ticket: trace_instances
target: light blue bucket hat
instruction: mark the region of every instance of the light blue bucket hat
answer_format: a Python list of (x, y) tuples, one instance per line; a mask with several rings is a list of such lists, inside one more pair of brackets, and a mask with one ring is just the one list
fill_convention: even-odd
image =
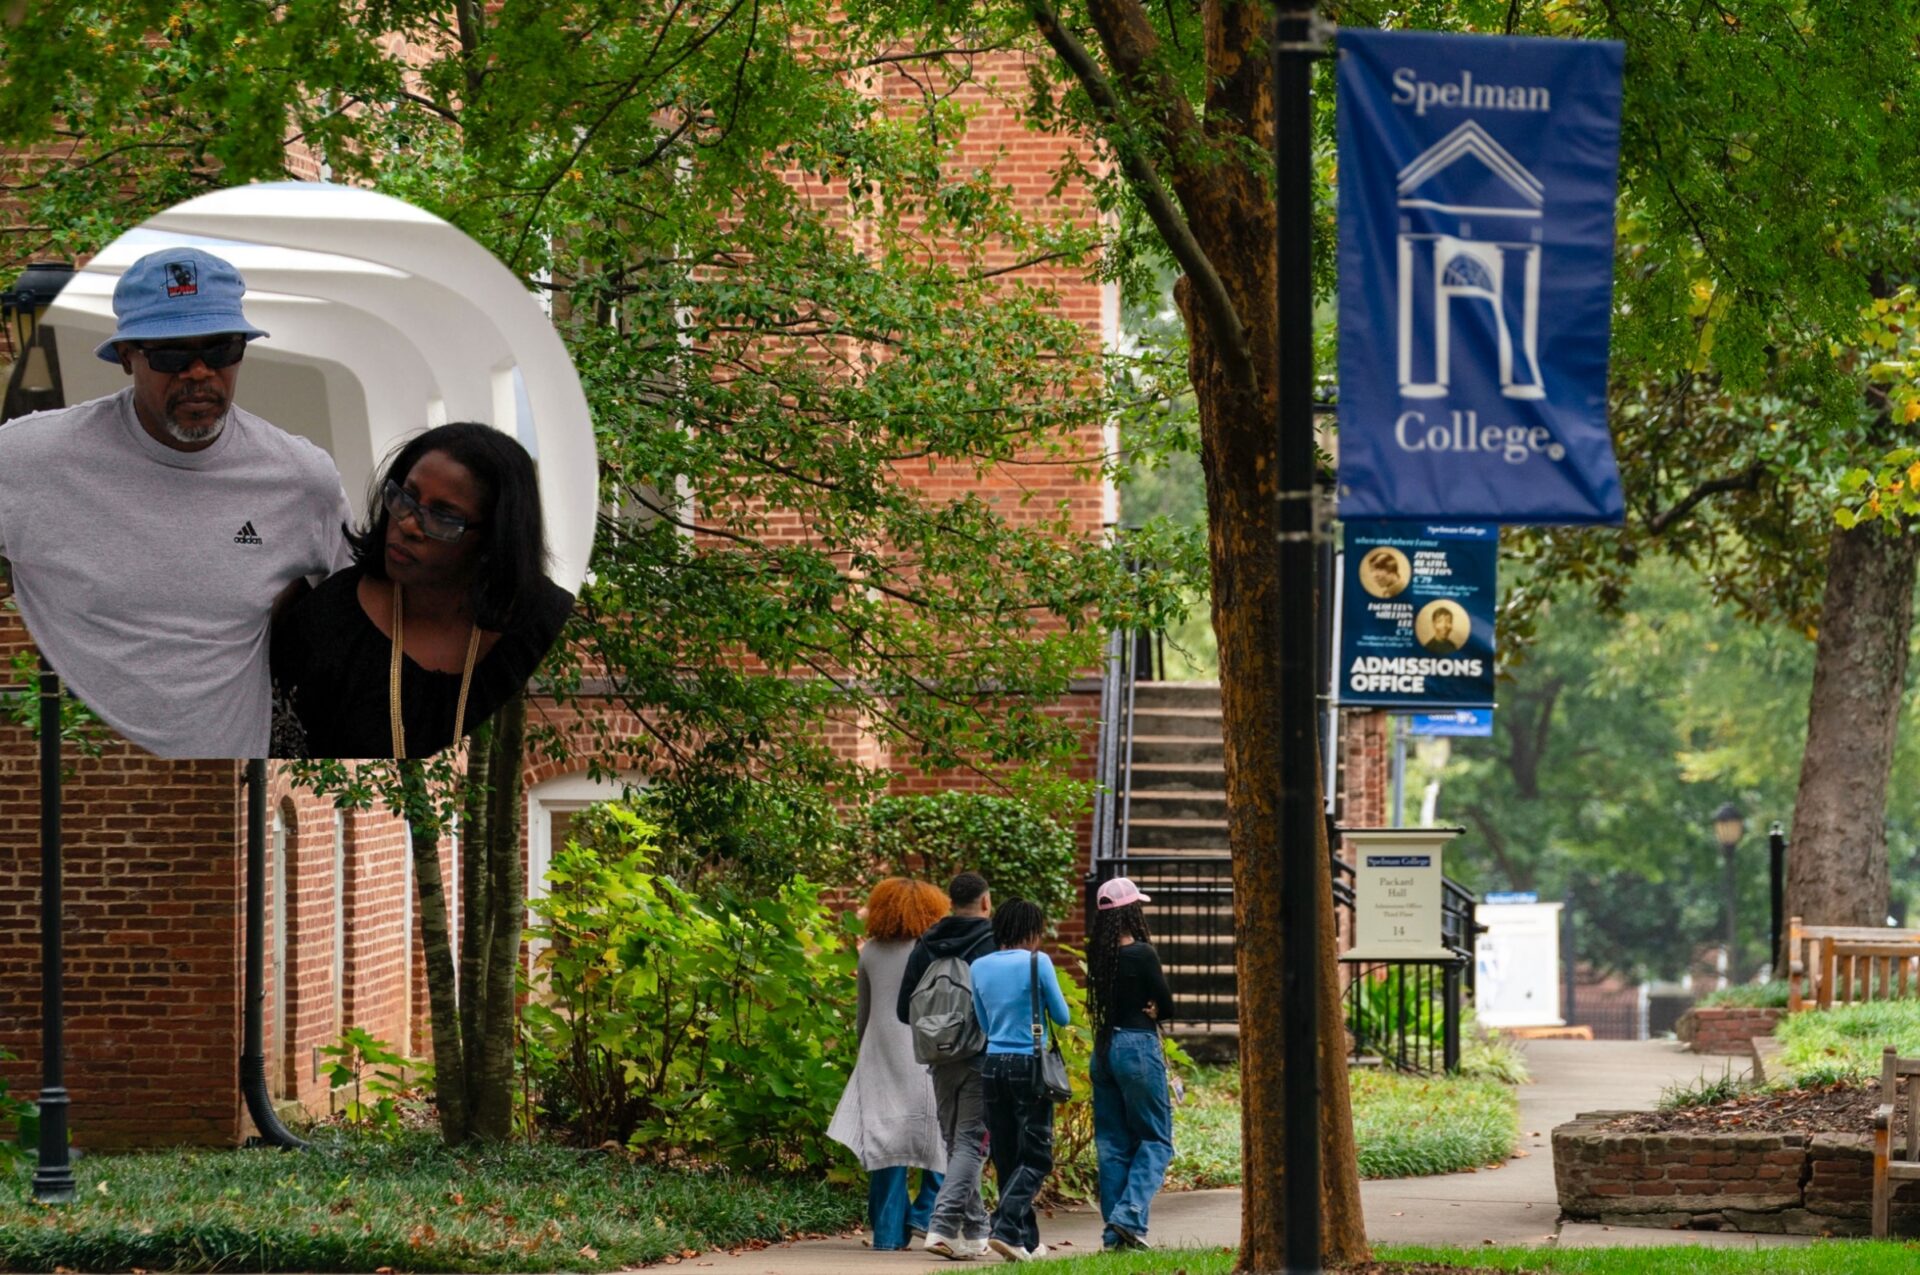
[(144, 341), (238, 333), (250, 340), (269, 334), (249, 324), (240, 305), (247, 286), (234, 265), (201, 249), (181, 247), (158, 250), (139, 259), (118, 280), (112, 297), (118, 330), (94, 351), (101, 360), (117, 364), (121, 361), (114, 344), (123, 341)]

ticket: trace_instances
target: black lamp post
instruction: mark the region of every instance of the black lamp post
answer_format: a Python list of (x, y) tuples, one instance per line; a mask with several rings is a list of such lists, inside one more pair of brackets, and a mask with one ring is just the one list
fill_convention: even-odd
[(1735, 850), (1744, 832), (1744, 818), (1741, 811), (1729, 800), (1714, 815), (1713, 831), (1722, 852), (1724, 869), (1725, 945), (1725, 965), (1730, 982), (1737, 977), (1737, 886)]
[[(42, 661), (38, 682), (41, 789), (42, 892), (42, 1084), (38, 1099), (39, 1125), (38, 1159), (33, 1178), (33, 1199), (45, 1204), (70, 1203), (76, 1194), (68, 1147), (69, 1097), (64, 1085), (64, 1017), (60, 771), (61, 697), (57, 675)], [(39, 328), (39, 318), (73, 274), (72, 267), (61, 263), (34, 263), (0, 298), (0, 314), (4, 316), (17, 358), (0, 405), (0, 421), (30, 412), (61, 405), (62, 392), (52, 332)]]

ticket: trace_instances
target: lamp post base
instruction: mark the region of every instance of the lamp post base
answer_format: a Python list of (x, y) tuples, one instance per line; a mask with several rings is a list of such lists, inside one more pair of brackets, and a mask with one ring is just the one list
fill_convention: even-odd
[(44, 1204), (64, 1204), (73, 1202), (76, 1194), (76, 1182), (70, 1166), (68, 1139), (68, 1095), (64, 1087), (42, 1090), (39, 1099), (39, 1161), (32, 1177), (33, 1201)]

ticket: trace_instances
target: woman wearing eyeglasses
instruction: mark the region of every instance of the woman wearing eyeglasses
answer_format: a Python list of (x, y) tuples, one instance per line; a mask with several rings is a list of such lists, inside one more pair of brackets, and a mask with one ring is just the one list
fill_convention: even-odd
[(276, 693), (275, 755), (329, 758), (427, 757), (470, 732), (520, 689), (553, 644), (573, 605), (573, 597), (547, 578), (544, 529), (532, 461), (513, 436), (485, 425), (459, 423), (431, 429), (404, 444), (377, 480), (366, 526), (348, 534), (355, 562), (287, 609), (274, 626), (271, 655)]

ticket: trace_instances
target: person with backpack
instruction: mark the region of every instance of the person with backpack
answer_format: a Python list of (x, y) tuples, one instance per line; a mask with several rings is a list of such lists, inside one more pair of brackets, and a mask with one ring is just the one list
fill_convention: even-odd
[(982, 1067), (990, 1150), (999, 1187), (999, 1202), (993, 1217), (987, 1245), (1009, 1263), (1044, 1257), (1048, 1249), (1040, 1241), (1034, 1201), (1053, 1168), (1054, 1103), (1065, 1100), (1066, 1074), (1047, 1024), (1065, 1025), (1071, 1018), (1052, 963), (1040, 949), (1046, 933), (1046, 915), (1037, 903), (1019, 898), (1002, 903), (993, 915), (994, 938), (1000, 950), (975, 961), (971, 971), (976, 1014), (988, 1039)]
[(968, 1260), (986, 1252), (988, 1221), (979, 1185), (986, 1158), (986, 1118), (979, 1062), (986, 1042), (974, 1013), (969, 966), (980, 957), (997, 950), (992, 928), (989, 883), (976, 872), (961, 872), (948, 885), (951, 912), (920, 937), (907, 961), (896, 1014), (912, 1031), (917, 1056), (928, 1065), (936, 1097), (938, 1118), (946, 1149), (945, 1180), (927, 1225), (925, 1251), (955, 1260)]
[[(943, 918), (948, 902), (937, 886), (896, 877), (883, 880), (873, 891), (865, 908), (866, 936), (858, 957), (857, 1061), (826, 1133), (849, 1148), (869, 1174), (869, 1221), (875, 1250), (906, 1250), (914, 1234), (925, 1232), (938, 1194), (947, 1157), (936, 1112), (936, 1100), (931, 1078), (916, 1058), (910, 1030), (884, 1009), (897, 1002), (905, 970), (916, 941)], [(923, 1169), (918, 1197), (909, 1202), (908, 1171), (912, 1166)]]
[(1151, 899), (1125, 877), (1106, 881), (1098, 890), (1096, 915), (1088, 949), (1088, 1008), (1094, 1035), (1091, 1078), (1100, 1208), (1104, 1223), (1103, 1248), (1146, 1248), (1149, 1206), (1161, 1187), (1174, 1153), (1172, 1108), (1166, 1062), (1158, 1026), (1171, 1018), (1172, 997), (1160, 960), (1152, 947), (1142, 905)]

